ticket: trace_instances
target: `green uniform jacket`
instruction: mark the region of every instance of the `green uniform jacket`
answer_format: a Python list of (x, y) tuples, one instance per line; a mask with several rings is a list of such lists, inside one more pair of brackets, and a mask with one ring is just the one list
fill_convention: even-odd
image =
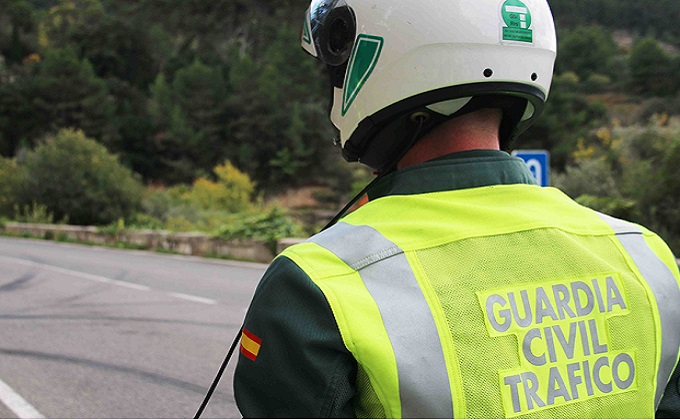
[[(357, 416), (353, 405), (357, 392), (357, 363), (345, 347), (329, 304), (321, 291), (297, 265), (285, 257), (279, 257), (272, 263), (259, 284), (245, 320), (246, 335), (234, 379), (235, 398), (242, 415), (247, 418), (323, 418), (352, 418)], [(536, 184), (534, 179), (522, 161), (503, 152), (493, 151), (470, 151), (451, 155), (401, 170), (385, 178), (368, 193), (371, 200), (390, 195), (409, 195), (497, 185), (520, 184)], [(657, 412), (657, 418), (680, 418), (680, 368), (676, 368)]]

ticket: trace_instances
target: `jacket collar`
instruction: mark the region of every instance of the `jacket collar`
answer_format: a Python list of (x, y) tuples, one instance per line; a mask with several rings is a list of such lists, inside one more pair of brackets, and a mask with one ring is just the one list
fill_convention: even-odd
[(428, 193), (482, 187), (494, 185), (523, 184), (537, 185), (537, 182), (523, 161), (504, 152), (495, 150), (473, 150), (450, 154), (424, 163), (407, 167), (386, 176), (367, 192), (370, 200), (391, 195), (406, 195)]

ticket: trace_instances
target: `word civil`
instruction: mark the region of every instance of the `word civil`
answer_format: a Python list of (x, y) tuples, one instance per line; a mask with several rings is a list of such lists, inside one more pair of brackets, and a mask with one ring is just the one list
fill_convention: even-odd
[(499, 381), (505, 413), (509, 417), (597, 397), (636, 389), (636, 349), (611, 349), (608, 342), (607, 319), (629, 313), (623, 282), (618, 274), (595, 276), (588, 279), (575, 279), (532, 284), (478, 292), (479, 303), (484, 313), (487, 330), (491, 338), (514, 334), (517, 338), (520, 366), (499, 371)]

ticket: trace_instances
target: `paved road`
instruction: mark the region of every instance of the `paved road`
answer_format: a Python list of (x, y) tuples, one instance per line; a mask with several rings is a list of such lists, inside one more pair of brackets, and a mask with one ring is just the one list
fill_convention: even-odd
[[(0, 418), (42, 417), (55, 418), (192, 418), (241, 323), (254, 289), (264, 270), (265, 265), (230, 262), (21, 239), (0, 238)], [(203, 417), (238, 418), (231, 389), (232, 363)]]

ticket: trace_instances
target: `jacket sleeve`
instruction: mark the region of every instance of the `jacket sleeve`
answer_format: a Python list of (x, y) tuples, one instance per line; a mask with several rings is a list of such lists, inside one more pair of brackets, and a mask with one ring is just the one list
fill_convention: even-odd
[(656, 418), (669, 418), (676, 419), (680, 418), (680, 363), (676, 368), (666, 388), (665, 393), (656, 412)]
[(244, 323), (250, 337), (241, 339), (251, 351), (244, 350), (242, 345), (234, 379), (234, 395), (241, 414), (246, 418), (355, 418), (352, 400), (356, 393), (356, 362), (344, 345), (330, 307), (324, 295), (305, 273), (290, 259), (278, 257), (266, 272), (256, 290)]

